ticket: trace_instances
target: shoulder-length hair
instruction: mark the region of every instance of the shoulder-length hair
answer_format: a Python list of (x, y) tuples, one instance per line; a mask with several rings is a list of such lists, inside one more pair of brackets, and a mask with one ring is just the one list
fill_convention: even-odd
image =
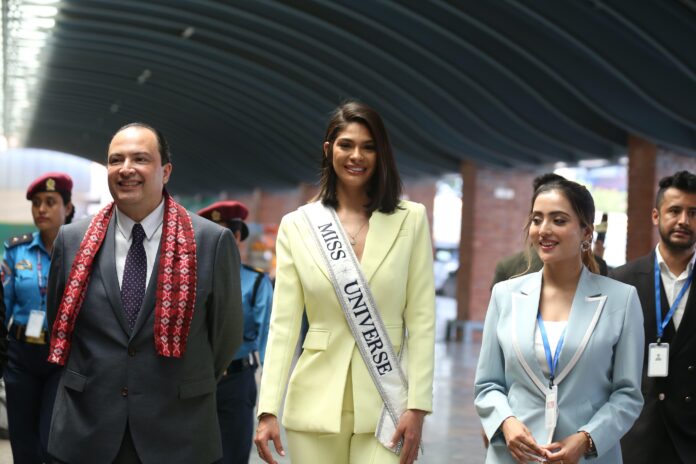
[(376, 152), (376, 169), (369, 182), (367, 192), (370, 201), (364, 206), (371, 213), (376, 210), (385, 213), (392, 213), (398, 206), (402, 190), (402, 185), (391, 146), (385, 126), (378, 112), (362, 102), (354, 101), (346, 101), (334, 110), (329, 121), (324, 141), (329, 143), (326, 154), (322, 153), (322, 160), (320, 184), (320, 190), (317, 197), (324, 205), (338, 208), (338, 202), (336, 189), (337, 183), (337, 176), (333, 167), (333, 145), (339, 134), (344, 131), (350, 123), (359, 123), (366, 127), (372, 136)]

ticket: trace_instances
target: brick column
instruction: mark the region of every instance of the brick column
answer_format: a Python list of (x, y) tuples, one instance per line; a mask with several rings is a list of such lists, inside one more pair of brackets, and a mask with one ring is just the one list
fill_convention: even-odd
[(462, 244), (465, 239), (464, 229), (468, 229), (467, 235), (470, 270), (468, 284), (466, 314), (469, 320), (484, 320), (490, 297), (490, 290), (495, 268), (498, 261), (523, 249), (525, 243), (524, 228), (527, 220), (532, 194), (532, 181), (539, 173), (524, 169), (508, 169), (481, 167), (476, 172), (472, 188), (476, 191), (472, 194), (465, 186), (466, 195), (462, 197), (463, 209), (472, 209), (472, 217), (466, 219), (462, 224)]
[(274, 191), (261, 191), (260, 194), (256, 219), (256, 222), (266, 224), (279, 223), (284, 215), (296, 209), (304, 203), (302, 196), (304, 192), (301, 188)]
[(472, 283), (472, 266), (474, 250), (473, 241), (475, 226), (475, 204), (477, 200), (476, 180), (477, 170), (475, 163), (468, 161), (463, 161), (460, 168), (462, 179), (462, 197), (461, 228), (459, 254), (459, 269), (457, 273), (457, 290), (456, 294), (457, 304), (457, 320), (469, 320)]
[(655, 229), (652, 223), (651, 216), (657, 184), (656, 164), (657, 148), (655, 144), (639, 137), (631, 135), (628, 140), (628, 153), (629, 157), (628, 172), (627, 236), (626, 243), (626, 260), (630, 261), (650, 252), (656, 242), (654, 237)]
[(430, 226), (431, 238), (432, 236), (433, 228), (433, 216), (435, 197), (437, 190), (437, 179), (428, 177), (420, 180), (407, 180), (404, 184), (403, 192), (406, 198), (409, 200), (423, 204), (426, 209), (427, 218)]

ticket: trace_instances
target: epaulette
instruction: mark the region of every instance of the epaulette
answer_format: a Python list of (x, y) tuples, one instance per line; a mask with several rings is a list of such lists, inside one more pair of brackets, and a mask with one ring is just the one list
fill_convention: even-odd
[(259, 268), (253, 267), (246, 264), (242, 264), (242, 266), (251, 271), (261, 274), (265, 274), (265, 271)]
[(33, 241), (33, 233), (28, 233), (22, 235), (14, 236), (8, 239), (5, 243), (6, 248), (10, 249), (10, 248)]

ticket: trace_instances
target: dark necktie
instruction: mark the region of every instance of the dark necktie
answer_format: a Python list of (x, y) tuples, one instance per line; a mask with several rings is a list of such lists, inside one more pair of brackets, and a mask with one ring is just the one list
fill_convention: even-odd
[(147, 260), (143, 242), (145, 235), (144, 229), (141, 224), (135, 223), (132, 229), (132, 242), (126, 258), (121, 289), (121, 293), (122, 305), (130, 328), (133, 329), (144, 299), (147, 267)]

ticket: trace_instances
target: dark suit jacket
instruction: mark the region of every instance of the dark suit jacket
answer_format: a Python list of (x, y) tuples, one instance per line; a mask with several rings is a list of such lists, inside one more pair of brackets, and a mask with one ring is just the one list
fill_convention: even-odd
[[(662, 341), (670, 343), (669, 376), (665, 378), (649, 378), (646, 374), (648, 344), (656, 342), (657, 330), (654, 279), (654, 267), (655, 251), (612, 271), (612, 277), (636, 287), (644, 314), (646, 360), (644, 364), (642, 388), (645, 404), (641, 415), (631, 430), (621, 441), (626, 464), (660, 463), (669, 464), (673, 462), (696, 463), (696, 292), (692, 284), (679, 330), (675, 332), (674, 323), (667, 324)], [(661, 283), (661, 303), (663, 318), (670, 308)], [(670, 440), (681, 459), (670, 460)]]
[[(140, 460), (145, 464), (178, 463), (211, 463), (222, 456), (215, 396), (216, 380), (221, 376), (242, 340), (242, 318), (238, 252), (231, 232), (194, 214), (190, 214), (195, 234), (198, 267), (196, 303), (185, 353), (182, 358), (165, 358), (156, 354), (153, 331), (155, 295), (158, 265), (156, 260), (139, 316), (131, 333), (122, 309), (115, 260), (115, 218), (111, 221), (104, 241), (95, 261), (85, 299), (79, 314), (72, 337), (72, 348), (58, 387), (49, 437), (49, 452), (61, 461), (73, 464), (112, 463), (120, 447), (128, 424)], [(73, 260), (89, 224), (89, 220), (62, 227), (55, 243), (49, 279), (47, 307), (49, 327), (53, 325)]]

